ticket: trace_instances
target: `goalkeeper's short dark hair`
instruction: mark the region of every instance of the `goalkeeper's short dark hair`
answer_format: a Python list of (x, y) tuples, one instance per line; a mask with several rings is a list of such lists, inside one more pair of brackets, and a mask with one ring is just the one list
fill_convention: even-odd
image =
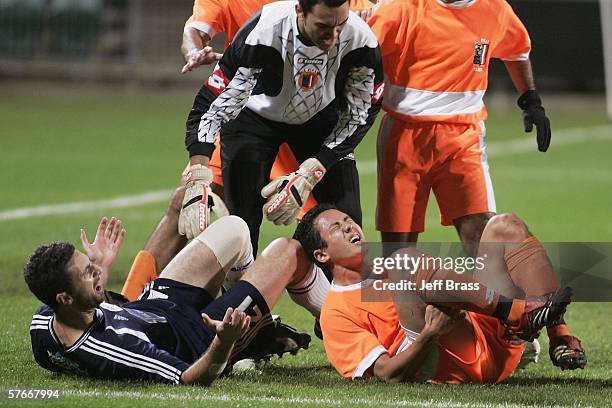
[(327, 248), (327, 242), (322, 238), (320, 233), (314, 225), (316, 218), (323, 212), (328, 210), (337, 209), (334, 205), (328, 204), (320, 204), (309, 210), (298, 224), (293, 236), (293, 239), (299, 241), (310, 260), (320, 266), (324, 266), (315, 260), (314, 255), (314, 250)]
[(307, 14), (311, 12), (313, 7), (317, 4), (322, 3), (329, 7), (337, 8), (341, 6), (349, 0), (299, 0), (300, 7), (304, 14)]
[(55, 309), (58, 305), (56, 299), (56, 294), (66, 291), (70, 288), (70, 276), (67, 270), (67, 266), (75, 251), (75, 247), (71, 244), (67, 242), (56, 242), (46, 245), (41, 245), (33, 252), (24, 268), (24, 278), (31, 292), (42, 302)]

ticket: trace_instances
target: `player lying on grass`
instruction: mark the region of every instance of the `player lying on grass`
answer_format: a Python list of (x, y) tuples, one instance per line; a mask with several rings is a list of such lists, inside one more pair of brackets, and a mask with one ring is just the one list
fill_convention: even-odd
[[(461, 383), (465, 382), (492, 383), (502, 381), (513, 372), (520, 359), (523, 346), (506, 340), (507, 328), (521, 339), (530, 340), (544, 327), (560, 320), (570, 299), (568, 288), (560, 290), (544, 248), (529, 232), (525, 224), (515, 216), (508, 214), (492, 217), (483, 233), (482, 242), (494, 242), (495, 246), (481, 247), (486, 252), (484, 270), (473, 278), (448, 269), (420, 268), (412, 275), (401, 277), (413, 281), (418, 289), (425, 282), (453, 280), (478, 290), (417, 290), (418, 301), (394, 303), (390, 296), (378, 301), (363, 301), (375, 292), (371, 281), (363, 280), (370, 272), (362, 270), (362, 245), (365, 239), (361, 228), (344, 213), (326, 206), (319, 206), (308, 212), (298, 227), (295, 235), (314, 262), (330, 269), (335, 276), (321, 313), (321, 321), (326, 352), (331, 363), (341, 375), (350, 378), (378, 377), (389, 382), (411, 381), (427, 379), (426, 370), (420, 371), (432, 352), (438, 351), (437, 371), (431, 372), (434, 382)], [(585, 367), (586, 357), (578, 339), (566, 333), (564, 328), (551, 339), (550, 355), (554, 364), (564, 368)], [(467, 310), (466, 314), (453, 313), (449, 316), (434, 308), (424, 306), (427, 302), (444, 310), (453, 309)], [(413, 248), (405, 250), (415, 256), (421, 255)], [(397, 281), (396, 272), (389, 275)]]
[[(38, 364), (49, 370), (116, 379), (141, 379), (161, 382), (210, 384), (223, 370), (228, 362), (241, 359), (247, 348), (264, 347), (273, 337), (270, 310), (286, 287), (302, 287), (303, 283), (312, 281), (313, 270), (298, 268), (298, 260), (305, 255), (287, 240), (278, 240), (269, 247), (232, 288), (215, 300), (227, 271), (233, 265), (243, 264), (251, 256), (248, 226), (239, 217), (229, 216), (217, 221), (184, 248), (165, 266), (158, 279), (148, 284), (139, 300), (119, 305), (107, 303), (103, 284), (109, 270), (118, 253), (124, 234), (118, 221), (102, 222), (96, 240), (90, 245), (82, 231), (87, 256), (66, 242), (40, 246), (33, 254), (24, 269), (24, 277), (30, 289), (45, 305), (37, 310), (30, 327), (33, 353)], [(301, 295), (302, 304), (308, 300), (306, 295)], [(320, 309), (320, 304), (308, 307)], [(173, 230), (177, 229), (175, 219)]]

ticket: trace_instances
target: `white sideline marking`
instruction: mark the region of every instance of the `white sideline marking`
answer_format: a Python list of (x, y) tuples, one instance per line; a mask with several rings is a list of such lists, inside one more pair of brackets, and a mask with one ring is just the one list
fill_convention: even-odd
[[(122, 196), (107, 200), (75, 202), (35, 207), (26, 207), (3, 211), (0, 211), (0, 222), (12, 220), (57, 214), (73, 214), (102, 209), (127, 208), (169, 200), (170, 195), (173, 190), (164, 190), (152, 191), (130, 196)], [(579, 143), (587, 141), (593, 141), (612, 140), (612, 126), (607, 125), (586, 128), (572, 128), (553, 132), (552, 148), (559, 146)], [(511, 141), (496, 143), (488, 146), (488, 157), (503, 156), (533, 152), (537, 152), (535, 130), (527, 137)], [(358, 161), (358, 169), (361, 174), (376, 174), (376, 160)]]
[(131, 207), (164, 201), (169, 199), (172, 190), (161, 190), (157, 191), (152, 191), (136, 195), (126, 196), (122, 196), (111, 199), (96, 201), (85, 201), (35, 207), (27, 207), (4, 211), (0, 212), (0, 222), (4, 221), (56, 214), (70, 214), (102, 209), (122, 208)]
[[(106, 392), (96, 391), (66, 391), (64, 395), (73, 396), (122, 398), (147, 399), (166, 401), (209, 401), (244, 403), (244, 402), (277, 403), (285, 405), (290, 404), (302, 404), (336, 406), (344, 406), (348, 404), (355, 404), (371, 406), (388, 406), (445, 408), (449, 407), (470, 408), (519, 408), (530, 407), (534, 405), (528, 405), (505, 403), (501, 404), (493, 403), (462, 403), (452, 400), (397, 400), (384, 400), (364, 398), (344, 399), (319, 398), (301, 397), (247, 396), (220, 394), (222, 395), (208, 395), (204, 389), (203, 394), (197, 395), (190, 393), (173, 394), (132, 391), (110, 391)], [(565, 406), (554, 405), (560, 408)]]
[[(593, 141), (612, 140), (612, 126), (608, 125), (583, 128), (570, 128), (557, 131), (553, 131), (551, 146), (553, 150), (558, 146), (573, 144), (589, 141)], [(514, 140), (496, 143), (487, 144), (487, 153), (488, 157), (510, 156), (511, 155), (538, 152), (535, 137), (536, 131), (534, 127), (533, 133), (522, 133), (525, 137), (521, 136), (520, 138)], [(357, 165), (360, 174), (375, 174), (377, 170), (376, 160), (359, 161)]]

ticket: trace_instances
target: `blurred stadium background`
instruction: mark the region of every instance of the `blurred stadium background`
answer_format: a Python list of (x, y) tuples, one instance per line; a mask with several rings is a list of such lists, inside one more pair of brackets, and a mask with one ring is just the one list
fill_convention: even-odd
[[(167, 198), (186, 162), (183, 140), (184, 122), (195, 93), (210, 71), (205, 67), (181, 76), (182, 58), (180, 52), (183, 24), (191, 13), (192, 0), (0, 0), (0, 303), (1, 388), (61, 388), (69, 394), (64, 405), (91, 406), (91, 399), (118, 407), (141, 403), (164, 406), (170, 401), (233, 406), (238, 402), (261, 406), (295, 404), (413, 406), (519, 406), (523, 404), (605, 406), (612, 400), (610, 304), (576, 304), (567, 317), (589, 351), (589, 369), (563, 374), (552, 367), (544, 354), (538, 365), (516, 375), (503, 387), (429, 387), (421, 385), (390, 387), (379, 383), (349, 384), (328, 367), (320, 341), (314, 339), (311, 349), (295, 358), (276, 360), (262, 369), (264, 376), (254, 373), (223, 380), (207, 391), (149, 385), (77, 380), (69, 377), (55, 378), (36, 366), (30, 354), (27, 327), (38, 302), (29, 295), (20, 273), (27, 257), (39, 243), (67, 239), (77, 243), (80, 226), (93, 233), (102, 214), (122, 217), (129, 233), (109, 283), (118, 291), (133, 258), (162, 214)], [(501, 63), (493, 62), (490, 75), (488, 138), (492, 173), (499, 211), (514, 211), (526, 220), (532, 231), (545, 241), (612, 241), (612, 128), (606, 115), (602, 18), (598, 1), (516, 0), (509, 1), (529, 29), (533, 44), (532, 60), (537, 83), (554, 130), (550, 152), (538, 154), (534, 135), (524, 135), (514, 89)], [(376, 193), (375, 154), (376, 124), (357, 151), (361, 178), (364, 227), (370, 239), (378, 239), (373, 220)], [(425, 240), (457, 241), (454, 230), (440, 227), (433, 198), (428, 213)], [(311, 332), (312, 318), (283, 299), (278, 310), (289, 324)], [(262, 245), (293, 230), (265, 224), (262, 233)], [(222, 49), (223, 38), (215, 38), (216, 49)], [(612, 10), (603, 19), (612, 25)]]

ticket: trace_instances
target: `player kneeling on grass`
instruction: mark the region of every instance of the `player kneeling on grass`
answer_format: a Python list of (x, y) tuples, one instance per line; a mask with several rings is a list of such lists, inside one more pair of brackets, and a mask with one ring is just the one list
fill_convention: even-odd
[[(321, 312), (321, 323), (326, 353), (331, 363), (342, 376), (355, 379), (374, 376), (390, 382), (433, 380), (442, 383), (494, 383), (502, 381), (515, 370), (523, 350), (522, 340), (533, 340), (542, 328), (561, 321), (572, 292), (569, 288), (559, 290), (554, 273), (543, 247), (529, 232), (524, 223), (514, 215), (506, 214), (493, 217), (485, 228), (481, 242), (497, 243), (491, 246), (481, 245), (480, 251), (486, 251), (485, 268), (473, 278), (445, 268), (436, 268), (435, 263), (425, 263), (412, 274), (390, 270), (388, 276), (391, 283), (406, 279), (414, 283), (416, 288), (407, 302), (404, 291), (386, 297), (374, 294), (373, 281), (364, 279), (370, 275), (370, 270), (364, 271), (362, 247), (365, 239), (361, 228), (345, 214), (333, 208), (320, 206), (309, 211), (298, 226), (295, 237), (314, 262), (331, 270), (334, 278)], [(551, 352), (552, 363), (570, 368), (585, 367), (586, 357), (578, 339), (566, 333), (550, 342), (557, 345)], [(473, 290), (448, 290), (446, 285), (432, 289), (422, 289), (422, 284), (436, 281), (450, 282)], [(413, 248), (401, 250), (414, 257), (426, 256)]]
[[(147, 285), (139, 300), (118, 305), (108, 303), (103, 281), (116, 257), (124, 235), (117, 220), (102, 221), (94, 244), (89, 244), (83, 231), (82, 236), (87, 256), (66, 242), (39, 246), (31, 256), (24, 270), (24, 277), (30, 289), (45, 305), (38, 309), (32, 320), (30, 331), (34, 356), (39, 365), (49, 370), (114, 379), (140, 379), (160, 382), (209, 384), (221, 373), (228, 362), (247, 348), (269, 343), (273, 337), (270, 310), (285, 289), (310, 279), (311, 269), (300, 268), (298, 262), (303, 253), (297, 254), (301, 247), (290, 240), (280, 239), (271, 244), (232, 288), (215, 300), (228, 269), (250, 257), (250, 236), (247, 225), (239, 217), (229, 216), (218, 220), (172, 258), (156, 280)], [(169, 222), (173, 227), (176, 232), (176, 222)]]

